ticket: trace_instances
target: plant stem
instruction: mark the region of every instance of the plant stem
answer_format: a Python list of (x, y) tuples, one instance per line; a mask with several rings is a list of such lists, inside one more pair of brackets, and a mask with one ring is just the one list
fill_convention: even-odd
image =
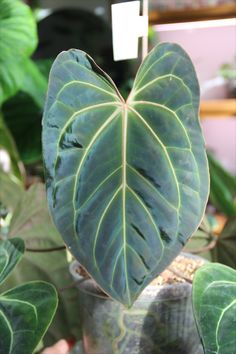
[(190, 253), (193, 254), (197, 254), (205, 252), (212, 250), (215, 246), (217, 242), (217, 238), (215, 237), (210, 241), (212, 242), (209, 242), (207, 246), (204, 246), (195, 250), (186, 250)]
[(64, 244), (63, 246), (53, 247), (54, 248), (38, 249), (30, 248), (26, 247), (26, 251), (31, 252), (37, 252), (42, 253), (58, 251), (65, 250), (66, 248), (66, 247)]

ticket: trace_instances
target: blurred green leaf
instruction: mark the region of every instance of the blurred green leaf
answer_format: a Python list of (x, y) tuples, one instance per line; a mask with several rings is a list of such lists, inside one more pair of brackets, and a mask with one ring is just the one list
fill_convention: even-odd
[(23, 62), (23, 60), (19, 60), (16, 62), (11, 61), (1, 62), (0, 60), (0, 105), (10, 97), (14, 95), (18, 90), (22, 82), (24, 77), (24, 73), (22, 69), (21, 71), (21, 66)]
[[(61, 251), (40, 253), (36, 252), (26, 252), (21, 262), (4, 284), (5, 289), (12, 287), (27, 281), (38, 280), (38, 279), (51, 282), (58, 289), (70, 287), (64, 291), (59, 290), (59, 305), (55, 319), (46, 334), (44, 342), (48, 345), (63, 337), (65, 338), (73, 336), (78, 337), (80, 330), (80, 321), (78, 303), (78, 293), (76, 289), (71, 287), (73, 281), (69, 273), (66, 249)], [(48, 212), (46, 200), (45, 188), (43, 184), (35, 184), (24, 194), (13, 215), (9, 233), (10, 238), (18, 236), (24, 240), (26, 245), (26, 249), (47, 249), (63, 245), (62, 239), (51, 220)]]
[(233, 268), (236, 269), (236, 217), (232, 217), (234, 218), (229, 219), (225, 225), (221, 233), (218, 238), (218, 240), (216, 246), (212, 251), (214, 261), (217, 262), (224, 264)]
[(216, 208), (218, 210), (222, 212), (228, 216), (232, 216), (236, 215), (236, 178), (224, 169), (221, 165), (212, 155), (208, 153), (208, 157), (210, 173), (210, 186), (211, 184), (210, 193), (210, 201)]
[(11, 211), (13, 211), (17, 205), (22, 196), (24, 191), (23, 186), (21, 183), (14, 175), (8, 174), (4, 172), (0, 169), (0, 180), (1, 184), (0, 193), (0, 203), (6, 207)]
[(41, 128), (42, 110), (29, 95), (21, 91), (13, 97), (4, 103), (2, 108), (4, 113), (5, 121), (15, 140), (18, 148), (21, 159), (26, 164), (34, 163), (40, 160), (42, 152), (41, 143)]
[(0, 170), (3, 170), (9, 174), (11, 174), (15, 176), (19, 181), (23, 181), (23, 170), (24, 172), (23, 166), (20, 160), (18, 152), (13, 138), (3, 119), (1, 112), (0, 113)]
[(187, 243), (184, 249), (184, 251), (192, 253), (201, 255), (202, 257), (210, 261), (212, 260), (212, 257), (211, 250), (207, 248), (209, 247), (215, 238), (213, 231), (212, 226), (209, 220), (209, 216), (205, 215), (198, 229), (192, 236)]
[(1, 284), (13, 269), (22, 257), (24, 253), (24, 241), (18, 238), (15, 238), (11, 240), (0, 240), (0, 282)]
[(25, 76), (20, 88), (23, 92), (28, 93), (34, 101), (38, 106), (39, 108), (43, 109), (47, 90), (47, 86), (48, 82), (46, 78), (41, 72), (37, 66), (32, 60), (28, 59), (25, 59), (24, 64), (23, 63)]
[(37, 36), (35, 19), (29, 7), (19, 0), (0, 0), (0, 39), (1, 37), (0, 46), (0, 103), (1, 103), (16, 93), (24, 77), (24, 71), (22, 67), (25, 58), (29, 57), (33, 52), (37, 45)]
[(22, 160), (25, 164), (31, 164), (41, 160), (42, 151), (41, 142), (41, 123), (43, 110), (44, 100), (47, 88), (48, 73), (51, 65), (51, 60), (40, 60), (35, 63), (30, 60), (25, 60), (25, 70), (27, 74), (21, 86), (21, 91), (4, 103), (2, 108), (6, 124), (15, 139), (20, 156)]

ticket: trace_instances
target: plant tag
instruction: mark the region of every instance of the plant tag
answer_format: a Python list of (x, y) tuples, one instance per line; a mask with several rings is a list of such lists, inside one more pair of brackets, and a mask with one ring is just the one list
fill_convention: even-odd
[(112, 25), (113, 47), (113, 53), (114, 61), (124, 60), (129, 59), (138, 58), (138, 38), (144, 36), (148, 36), (148, 16), (140, 16), (140, 1), (131, 1), (129, 2), (121, 3), (112, 5)]

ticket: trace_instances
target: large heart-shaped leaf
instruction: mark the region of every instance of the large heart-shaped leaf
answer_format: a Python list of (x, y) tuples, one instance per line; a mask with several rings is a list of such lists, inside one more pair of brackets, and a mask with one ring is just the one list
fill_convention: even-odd
[(223, 265), (215, 263), (210, 263), (201, 267), (195, 274), (193, 285), (193, 302), (194, 312), (197, 324), (204, 346), (206, 354), (226, 354), (235, 353), (236, 343), (236, 329), (235, 325), (236, 311), (236, 274), (235, 270)]
[(0, 243), (0, 283), (2, 283), (9, 274), (20, 260), (24, 253), (24, 243), (21, 239), (17, 238), (10, 240), (1, 240)]
[(57, 295), (54, 287), (46, 282), (38, 281), (22, 285), (16, 288), (10, 290), (0, 295), (0, 328), (1, 332), (0, 337), (0, 352), (6, 354), (16, 354), (18, 353), (31, 354), (46, 331), (55, 313), (57, 305)]
[(70, 250), (98, 283), (106, 293), (129, 307), (145, 286), (165, 268), (178, 253), (188, 238), (196, 229), (202, 218), (208, 194), (208, 170), (204, 144), (198, 118), (199, 100), (199, 88), (194, 68), (187, 54), (176, 44), (160, 44), (146, 57), (138, 72), (131, 93), (126, 103), (122, 98), (113, 82), (94, 62), (86, 53), (76, 50), (61, 53), (55, 61), (51, 71), (43, 125), (43, 146), (49, 206), (55, 222)]

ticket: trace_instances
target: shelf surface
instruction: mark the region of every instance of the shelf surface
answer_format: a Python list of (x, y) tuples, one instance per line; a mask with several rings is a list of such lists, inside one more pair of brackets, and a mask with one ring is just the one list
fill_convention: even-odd
[(222, 5), (205, 7), (193, 9), (189, 8), (178, 10), (162, 11), (154, 10), (150, 11), (149, 18), (150, 24), (161, 24), (170, 23), (189, 22), (205, 20), (212, 20), (219, 19), (232, 18), (236, 17), (236, 3), (234, 4), (224, 4)]
[(236, 99), (223, 99), (219, 100), (206, 100), (201, 102), (200, 109), (200, 117), (204, 119), (205, 118), (219, 118), (236, 117)]

